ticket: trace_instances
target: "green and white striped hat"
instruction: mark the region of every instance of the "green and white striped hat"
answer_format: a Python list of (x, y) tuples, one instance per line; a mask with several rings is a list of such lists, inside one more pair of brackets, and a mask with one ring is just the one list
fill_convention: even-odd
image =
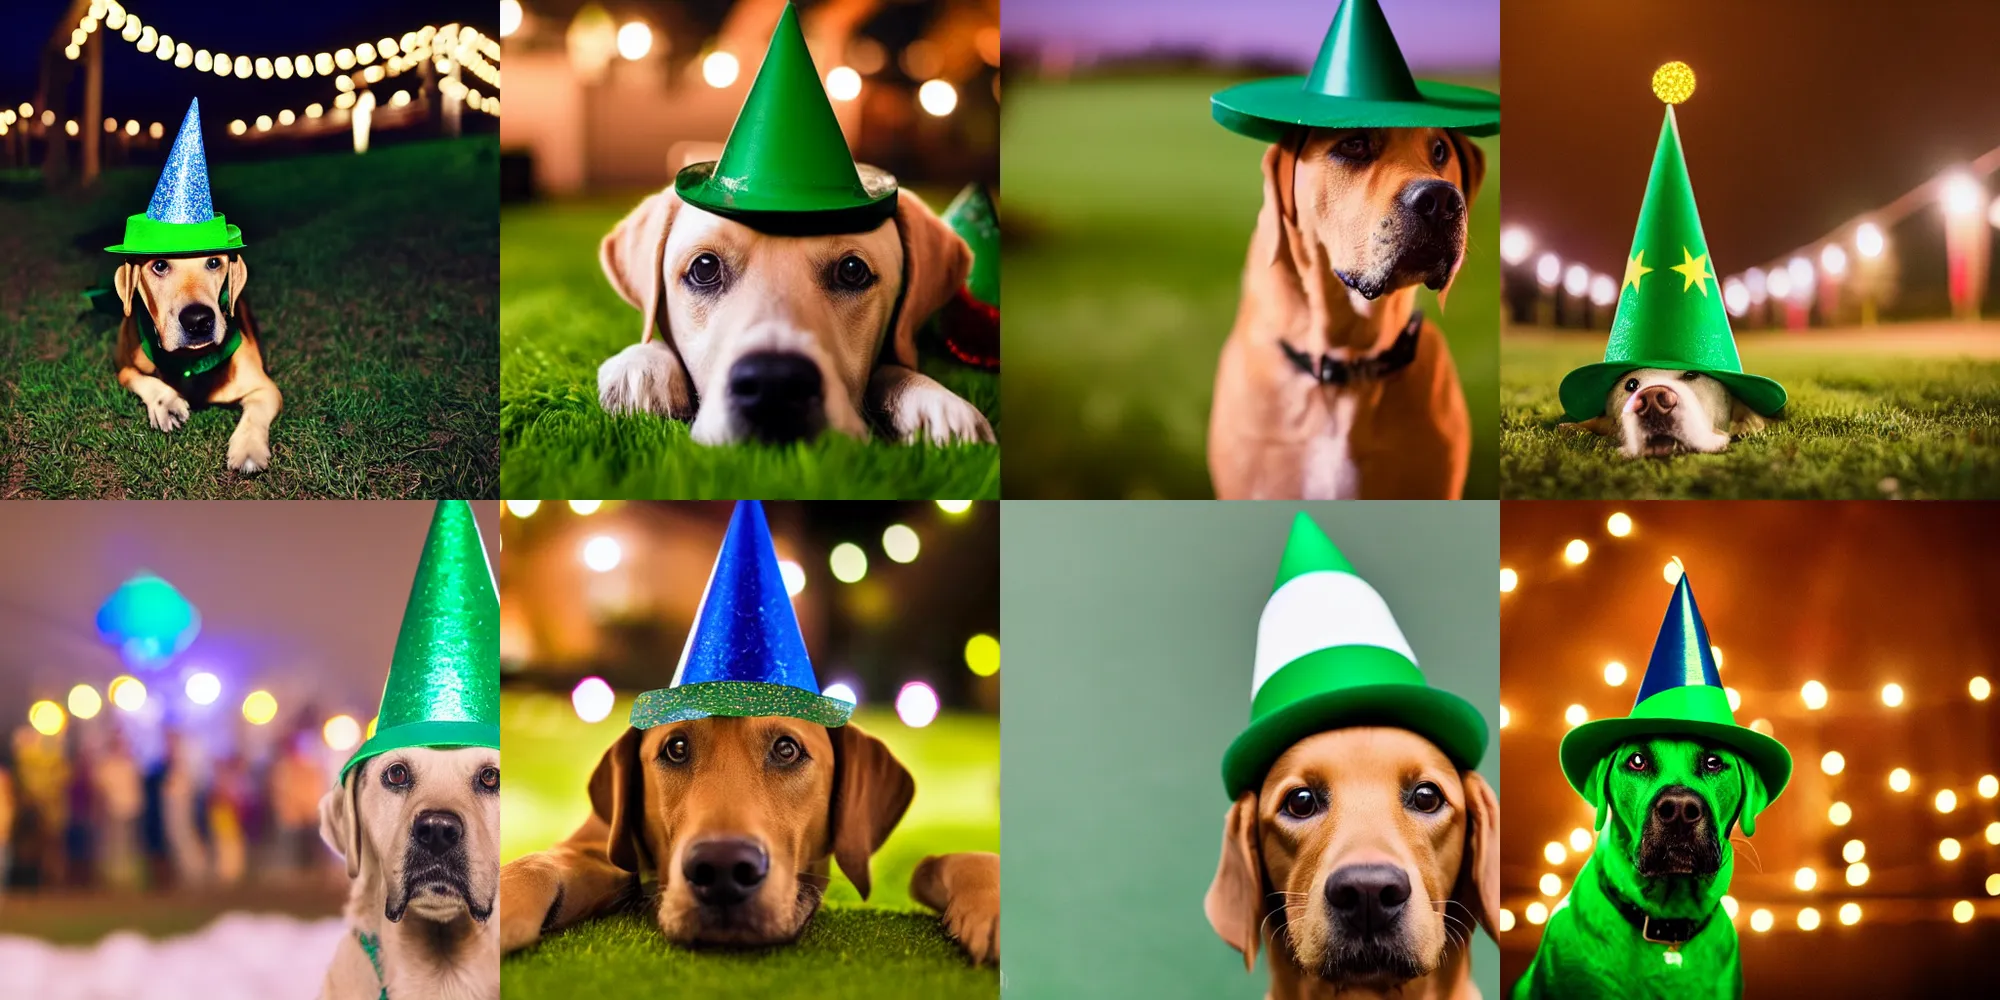
[(1303, 511), (1296, 516), (1272, 591), (1260, 620), (1254, 665), (1251, 722), (1223, 755), (1223, 778), (1230, 797), (1258, 788), (1272, 763), (1297, 741), (1312, 734), (1345, 727), (1376, 725), (1407, 729), (1431, 740), (1460, 768), (1476, 768), (1484, 753), (1489, 735), (1482, 715), (1461, 697), (1428, 686), (1414, 654), (1385, 601)]

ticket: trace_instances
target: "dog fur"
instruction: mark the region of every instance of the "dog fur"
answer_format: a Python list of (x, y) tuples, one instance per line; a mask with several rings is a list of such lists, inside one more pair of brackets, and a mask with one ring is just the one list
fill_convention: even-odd
[(1627, 372), (1608, 390), (1604, 414), (1575, 426), (1614, 440), (1625, 458), (1666, 457), (1684, 453), (1721, 453), (1734, 438), (1762, 431), (1767, 425), (1766, 419), (1735, 398), (1721, 382), (1701, 372), (1647, 368)]

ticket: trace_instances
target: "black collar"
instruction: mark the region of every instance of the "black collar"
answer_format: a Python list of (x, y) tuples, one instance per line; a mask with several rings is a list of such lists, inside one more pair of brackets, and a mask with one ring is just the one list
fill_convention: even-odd
[(1281, 340), (1280, 345), (1288, 359), (1296, 369), (1324, 385), (1344, 386), (1351, 381), (1385, 378), (1409, 366), (1415, 359), (1423, 318), (1421, 311), (1413, 309), (1409, 322), (1393, 344), (1378, 354), (1345, 360), (1326, 355), (1315, 358)]
[(1714, 914), (1713, 909), (1699, 918), (1662, 918), (1651, 915), (1617, 895), (1605, 879), (1601, 867), (1598, 872), (1599, 889), (1624, 919), (1636, 929), (1645, 940), (1672, 946), (1682, 944), (1697, 936), (1710, 922)]

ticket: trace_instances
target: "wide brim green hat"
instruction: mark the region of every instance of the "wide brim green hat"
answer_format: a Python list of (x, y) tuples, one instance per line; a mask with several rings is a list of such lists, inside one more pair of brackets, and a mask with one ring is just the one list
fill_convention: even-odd
[(145, 212), (127, 217), (122, 243), (104, 248), (111, 253), (152, 257), (185, 256), (242, 249), (245, 245), (239, 228), (214, 211), (203, 143), (198, 99), (193, 99), (178, 131)]
[(1414, 79), (1377, 0), (1345, 0), (1337, 11), (1309, 74), (1263, 79), (1230, 87), (1211, 96), (1211, 113), (1215, 121), (1231, 131), (1267, 142), (1278, 142), (1300, 127), (1339, 128), (1448, 128), (1474, 136), (1490, 136), (1499, 132), (1501, 104), (1498, 94), (1474, 87)]
[(225, 216), (218, 214), (207, 220), (196, 223), (169, 223), (157, 221), (143, 214), (128, 216), (122, 243), (103, 248), (110, 253), (151, 257), (190, 256), (241, 249), (246, 246), (238, 226), (227, 223)]
[(683, 201), (763, 231), (787, 235), (811, 235), (868, 231), (895, 216), (898, 186), (894, 177), (885, 171), (856, 164), (806, 44), (794, 5), (787, 3), (775, 27), (766, 54), (718, 160), (691, 164), (678, 172), (673, 186)]
[(1701, 372), (1721, 382), (1733, 396), (1761, 415), (1770, 416), (1782, 411), (1787, 401), (1786, 389), (1772, 379), (1735, 370), (1709, 367), (1693, 363), (1684, 358), (1635, 358), (1589, 364), (1569, 372), (1560, 383), (1559, 396), (1567, 420), (1579, 422), (1601, 415), (1612, 387), (1630, 372), (1648, 368)]
[(1259, 622), (1250, 723), (1223, 754), (1222, 775), (1230, 797), (1259, 788), (1271, 765), (1294, 743), (1316, 733), (1357, 726), (1386, 726), (1407, 729), (1434, 742), (1458, 768), (1471, 769), (1481, 762), (1489, 739), (1484, 717), (1465, 698), (1429, 685), (1386, 603), (1303, 511), (1295, 517), (1272, 592)]

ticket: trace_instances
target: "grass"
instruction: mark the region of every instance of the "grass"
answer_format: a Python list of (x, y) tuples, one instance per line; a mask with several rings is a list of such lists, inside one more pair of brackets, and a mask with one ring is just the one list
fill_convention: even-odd
[[(995, 717), (946, 714), (924, 729), (909, 729), (885, 711), (863, 709), (855, 722), (885, 741), (916, 777), (918, 792), (910, 811), (872, 862), (873, 894), (864, 904), (846, 877), (836, 875), (824, 905), (798, 943), (758, 950), (695, 950), (667, 944), (648, 914), (626, 913), (572, 928), (502, 962), (503, 991), (512, 998), (621, 995), (639, 983), (672, 983), (678, 993), (740, 997), (993, 997), (999, 986), (993, 969), (974, 969), (931, 912), (910, 901), (907, 884), (918, 862), (927, 854), (999, 848), (999, 727)], [(572, 832), (588, 812), (584, 786), (604, 749), (614, 740), (630, 705), (622, 697), (605, 723), (583, 724), (561, 696), (503, 691), (500, 721), (508, 774), (503, 788), (501, 854), (504, 861), (547, 846)]]
[(1785, 418), (1713, 455), (1685, 455), (1666, 460), (1625, 460), (1606, 439), (1556, 428), (1561, 416), (1555, 388), (1565, 372), (1602, 358), (1603, 336), (1509, 330), (1504, 343), (1500, 469), (1503, 495), (1509, 499), (1612, 498), (1936, 499), (2000, 496), (2000, 326), (1965, 327), (1941, 323), (1805, 334), (1752, 334), (1737, 338), (1746, 370), (1779, 380), (1790, 394)]
[(226, 443), (239, 415), (232, 407), (201, 410), (170, 435), (150, 428), (140, 401), (115, 383), (112, 359), (117, 322), (86, 307), (80, 292), (108, 281), (115, 261), (100, 248), (118, 242), (125, 215), (144, 209), (159, 170), (154, 165), (110, 170), (90, 195), (49, 196), (22, 180), (0, 185), (0, 368), (0, 498), (117, 498), (492, 497), (498, 495), (496, 311), (497, 146), (493, 137), (389, 145), (365, 155), (314, 155), (251, 163), (212, 163), (216, 207), (244, 230), (250, 278), (246, 291), (261, 326), (266, 367), (285, 395), (285, 408), (271, 429), (272, 469), (248, 478), (225, 469)]
[[(505, 209), (501, 214), (501, 429), (505, 460), (501, 483), (508, 497), (845, 498), (998, 498), (1000, 450), (994, 445), (915, 446), (826, 435), (814, 442), (781, 447), (752, 444), (712, 447), (693, 444), (685, 424), (655, 415), (608, 416), (598, 405), (595, 373), (604, 360), (636, 341), (638, 314), (611, 289), (599, 267), (597, 249), (604, 234), (637, 202), (638, 196)], [(999, 376), (927, 355), (922, 370), (981, 409), (999, 434)]]
[[(1246, 250), (1261, 202), (1260, 160), (1265, 145), (1228, 132), (1209, 119), (1209, 94), (1236, 81), (1218, 76), (1012, 82), (1002, 127), (1008, 236), (1003, 259), (1009, 306), (1005, 329), (1009, 406), (1021, 415), (1010, 442), (1005, 485), (1007, 497), (1209, 497), (1205, 442), (1217, 356), (1235, 317)], [(1497, 407), (1499, 145), (1483, 139), (1489, 170), (1473, 207), (1468, 256), (1443, 314), (1427, 290), (1419, 304), (1446, 332), (1474, 421), (1467, 498), (1495, 497), (1495, 426), (1488, 417)]]

